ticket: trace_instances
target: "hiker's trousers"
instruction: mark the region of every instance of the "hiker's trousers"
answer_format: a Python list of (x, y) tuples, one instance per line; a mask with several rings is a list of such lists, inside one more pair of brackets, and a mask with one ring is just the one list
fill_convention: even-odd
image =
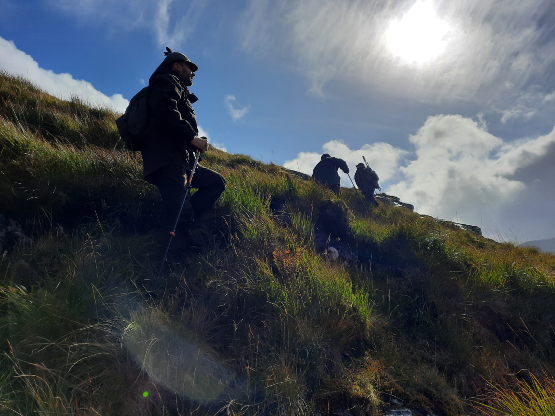
[[(220, 196), (225, 189), (225, 179), (218, 173), (210, 169), (197, 165), (191, 184), (196, 191), (192, 196), (189, 193), (182, 210), (178, 223), (178, 228), (184, 227), (189, 228), (192, 221), (199, 218), (210, 209)], [(185, 194), (186, 187), (186, 183), (190, 174), (183, 166), (175, 165), (166, 165), (149, 175), (145, 179), (158, 187), (162, 198), (162, 215), (161, 224), (167, 231), (171, 231), (175, 222)]]

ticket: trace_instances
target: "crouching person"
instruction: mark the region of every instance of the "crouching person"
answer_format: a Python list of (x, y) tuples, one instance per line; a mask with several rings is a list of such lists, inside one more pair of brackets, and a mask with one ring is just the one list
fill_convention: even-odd
[[(183, 54), (178, 52), (173, 52), (167, 48), (166, 57), (150, 78), (148, 96), (149, 109), (152, 120), (148, 128), (144, 148), (142, 152), (144, 179), (158, 187), (162, 198), (161, 231), (168, 239), (177, 219), (177, 225), (168, 256), (168, 261), (175, 263), (182, 263), (187, 252), (189, 232), (194, 222), (213, 206), (225, 189), (225, 180), (219, 173), (198, 165), (192, 179), (191, 187), (198, 189), (193, 196), (183, 202), (188, 178), (191, 174), (196, 152), (205, 153), (209, 146), (206, 138), (198, 136), (198, 127), (192, 104), (198, 100), (189, 90), (198, 67)], [(183, 207), (179, 219), (177, 217), (183, 203)]]

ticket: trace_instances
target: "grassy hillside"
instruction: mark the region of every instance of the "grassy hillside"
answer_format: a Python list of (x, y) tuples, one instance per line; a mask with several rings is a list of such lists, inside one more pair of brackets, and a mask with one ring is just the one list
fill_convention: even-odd
[[(208, 241), (207, 248), (190, 254), (186, 270), (167, 270), (161, 279), (163, 291), (153, 302), (146, 291), (158, 273), (160, 242), (157, 237), (160, 206), (158, 190), (142, 180), (141, 156), (124, 150), (110, 110), (88, 106), (78, 100), (60, 101), (22, 79), (4, 73), (0, 77), (0, 232), (3, 253), (0, 267), (0, 414), (115, 415), (380, 415), (399, 408), (411, 409), (414, 415), (519, 414), (553, 414), (555, 407), (555, 256), (533, 249), (498, 243), (402, 209), (383, 205), (368, 212), (352, 189), (344, 189), (339, 197), (274, 165), (266, 165), (248, 157), (211, 150), (202, 163), (225, 176), (228, 186), (214, 210), (193, 233)], [(334, 261), (326, 250), (333, 245), (342, 255)], [(538, 404), (552, 413), (539, 413)]]

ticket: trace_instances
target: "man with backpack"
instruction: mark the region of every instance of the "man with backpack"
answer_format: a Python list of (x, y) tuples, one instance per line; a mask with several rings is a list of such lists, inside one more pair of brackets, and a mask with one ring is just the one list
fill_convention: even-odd
[(335, 194), (339, 195), (340, 189), (340, 178), (338, 172), (339, 167), (344, 173), (349, 174), (349, 169), (345, 161), (339, 158), (332, 157), (328, 154), (323, 154), (321, 157), (321, 161), (317, 164), (313, 170), (313, 179), (318, 182), (330, 188)]
[(186, 255), (188, 244), (188, 236), (193, 223), (212, 207), (225, 189), (225, 180), (220, 174), (203, 166), (197, 165), (190, 186), (197, 189), (193, 196), (184, 200), (187, 180), (191, 173), (195, 158), (195, 152), (205, 153), (209, 146), (206, 138), (198, 136), (198, 128), (195, 114), (192, 104), (198, 100), (189, 90), (198, 67), (184, 54), (167, 49), (165, 59), (150, 77), (147, 96), (151, 121), (146, 131), (142, 150), (144, 179), (157, 186), (161, 194), (163, 206), (162, 211), (161, 231), (168, 239), (183, 203), (168, 257), (171, 263), (181, 263)]
[(367, 201), (368, 201), (375, 206), (379, 206), (379, 204), (374, 197), (374, 193), (376, 189), (381, 189), (378, 183), (379, 179), (378, 175), (368, 166), (366, 166), (362, 163), (358, 163), (356, 171), (354, 177), (356, 184), (359, 188)]

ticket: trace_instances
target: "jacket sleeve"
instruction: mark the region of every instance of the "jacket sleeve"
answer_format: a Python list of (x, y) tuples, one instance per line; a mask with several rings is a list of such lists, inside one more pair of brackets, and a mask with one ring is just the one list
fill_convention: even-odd
[(182, 94), (186, 94), (172, 82), (171, 76), (160, 76), (150, 87), (150, 97), (149, 99), (151, 114), (159, 126), (172, 140), (189, 142), (196, 136), (196, 132), (188, 121), (183, 118), (178, 108), (178, 103), (182, 98)]
[(334, 162), (343, 172), (347, 174), (349, 173), (349, 169), (345, 161), (339, 158), (332, 158)]

